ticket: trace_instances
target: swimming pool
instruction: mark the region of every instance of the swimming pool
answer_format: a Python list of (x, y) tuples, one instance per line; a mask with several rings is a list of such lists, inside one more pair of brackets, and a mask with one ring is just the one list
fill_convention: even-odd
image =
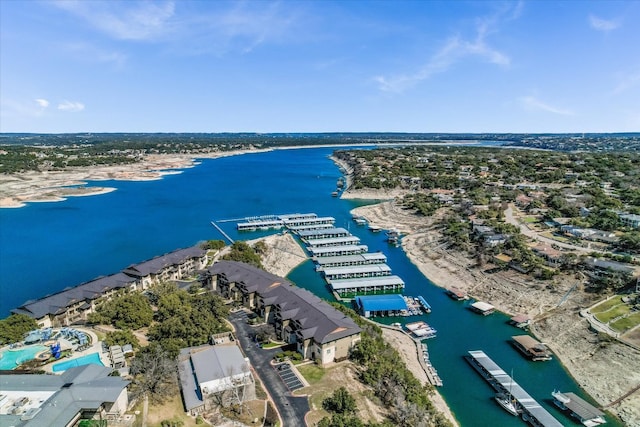
[(33, 346), (29, 346), (17, 349), (13, 349), (5, 350), (0, 353), (0, 370), (11, 370), (16, 368), (20, 364), (33, 359), (40, 353), (48, 349), (48, 347), (40, 345), (35, 345)]
[(81, 366), (89, 364), (97, 364), (101, 366), (105, 366), (101, 361), (98, 352), (83, 356), (73, 359), (62, 362), (57, 363), (52, 366), (52, 372), (61, 372), (73, 367)]

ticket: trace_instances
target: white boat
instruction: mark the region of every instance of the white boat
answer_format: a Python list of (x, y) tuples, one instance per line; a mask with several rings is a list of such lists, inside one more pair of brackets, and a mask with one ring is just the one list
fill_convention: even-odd
[(511, 391), (511, 387), (513, 383), (513, 372), (512, 370), (509, 385), (509, 389), (507, 394), (503, 393), (497, 393), (495, 397), (496, 402), (504, 409), (509, 413), (515, 416), (519, 415), (518, 414), (518, 410), (515, 401), (512, 396)]
[(515, 416), (518, 416), (518, 411), (510, 395), (511, 394), (498, 393), (495, 397), (496, 402), (504, 409), (509, 413)]

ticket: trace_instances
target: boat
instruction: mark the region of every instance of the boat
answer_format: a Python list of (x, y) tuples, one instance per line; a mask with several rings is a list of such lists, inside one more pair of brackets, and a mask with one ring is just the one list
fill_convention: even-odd
[(373, 225), (369, 225), (368, 227), (369, 231), (376, 233), (376, 232), (380, 232), (382, 229), (381, 227)]
[(513, 401), (508, 394), (501, 393), (497, 393), (494, 398), (499, 405), (509, 413), (514, 416), (518, 416), (518, 411)]
[(339, 193), (338, 191), (335, 191), (331, 193), (332, 197), (338, 197)]
[(394, 244), (398, 244), (400, 236), (400, 232), (396, 229), (392, 229), (388, 231), (387, 232), (387, 242)]
[(511, 393), (511, 387), (513, 383), (513, 372), (512, 370), (509, 385), (508, 394), (502, 393), (497, 393), (494, 398), (499, 405), (509, 413), (514, 416), (518, 416), (518, 410), (514, 400)]
[(551, 394), (553, 398), (553, 403), (563, 411), (568, 411), (571, 415), (573, 417), (577, 419), (586, 427), (595, 427), (606, 423), (603, 412), (582, 399), (573, 393), (569, 392), (564, 393), (557, 390), (554, 390)]

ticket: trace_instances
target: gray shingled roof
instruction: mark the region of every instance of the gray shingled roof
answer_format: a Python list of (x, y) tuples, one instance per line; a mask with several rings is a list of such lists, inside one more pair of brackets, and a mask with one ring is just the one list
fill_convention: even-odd
[(325, 343), (359, 333), (361, 330), (352, 319), (307, 290), (294, 286), (284, 279), (266, 272), (250, 265), (233, 261), (220, 261), (208, 269), (213, 274), (223, 274), (229, 282), (253, 283), (256, 288), (255, 291), (262, 297), (265, 304), (279, 306), (284, 319), (290, 319), (298, 322), (302, 327), (301, 335), (306, 339), (311, 337), (318, 343)]
[(113, 289), (118, 289), (128, 287), (135, 282), (135, 279), (121, 272), (112, 275), (100, 277), (96, 279), (42, 298), (41, 299), (28, 301), (24, 304), (16, 309), (12, 310), (13, 313), (19, 313), (26, 314), (37, 319), (49, 314), (54, 315), (65, 311), (71, 305), (79, 301), (85, 300), (93, 300), (101, 297), (104, 293)]
[(235, 345), (223, 346), (216, 346), (205, 345), (181, 349), (178, 359), (178, 369), (185, 407), (189, 411), (204, 404), (203, 397), (200, 390), (199, 383), (204, 383), (215, 379), (219, 379), (245, 372), (250, 372), (249, 366), (239, 348)]
[(207, 251), (198, 246), (194, 246), (187, 248), (181, 249), (130, 266), (122, 271), (125, 273), (134, 277), (144, 277), (151, 274), (155, 274), (170, 266), (182, 264), (182, 263), (191, 258), (200, 258), (206, 254)]
[(0, 415), (0, 424), (13, 425), (17, 427), (33, 427), (46, 425), (51, 427), (66, 426), (81, 410), (96, 410), (105, 403), (114, 403), (129, 383), (121, 378), (108, 376), (112, 369), (92, 364), (83, 366), (70, 368), (61, 375), (35, 375), (31, 374), (13, 375), (0, 375), (0, 389), (4, 391), (58, 391), (42, 404), (40, 412), (31, 420), (23, 421), (18, 417)]

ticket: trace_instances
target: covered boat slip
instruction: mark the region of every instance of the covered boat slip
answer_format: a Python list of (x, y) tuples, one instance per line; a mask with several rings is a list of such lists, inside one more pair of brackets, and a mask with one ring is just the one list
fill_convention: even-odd
[(355, 303), (359, 312), (367, 318), (377, 316), (397, 316), (408, 309), (406, 303), (402, 295), (398, 294), (390, 294), (386, 295), (356, 296)]
[(353, 255), (366, 253), (368, 250), (368, 245), (343, 245), (341, 246), (319, 247), (309, 247), (307, 248), (311, 255), (319, 260), (319, 258), (339, 256)]
[(333, 238), (340, 237), (345, 237), (350, 235), (349, 231), (343, 228), (337, 228), (334, 227), (330, 228), (308, 230), (302, 230), (297, 233), (302, 240), (306, 242), (311, 242), (315, 239)]
[(342, 267), (336, 267), (324, 268), (323, 271), (324, 276), (327, 281), (332, 280), (360, 278), (365, 278), (387, 276), (391, 276), (391, 268), (386, 264), (373, 264), (371, 265), (366, 265)]
[(272, 215), (267, 215), (243, 218), (246, 222), (237, 223), (237, 229), (240, 231), (250, 231), (264, 229), (279, 229), (285, 227), (285, 221), (311, 219), (317, 218), (317, 215), (313, 213), (302, 214), (296, 213), (298, 214)]
[(536, 401), (517, 383), (490, 358), (483, 351), (478, 350), (474, 351), (469, 351), (468, 361), (489, 383), (497, 391), (503, 393), (510, 393), (512, 397), (516, 400), (518, 409), (522, 410), (523, 418), (528, 417), (531, 424), (535, 426), (548, 427), (560, 427), (563, 425), (557, 420), (545, 409)]
[(319, 270), (324, 268), (353, 266), (362, 265), (382, 264), (386, 263), (387, 257), (381, 252), (374, 253), (365, 253), (353, 255), (333, 256), (318, 258), (316, 261)]
[(551, 354), (546, 345), (540, 342), (528, 335), (521, 335), (517, 336), (512, 336), (513, 343), (516, 348), (526, 356), (534, 361), (544, 361), (551, 360)]
[(290, 226), (286, 227), (291, 231), (294, 232), (299, 232), (305, 230), (316, 230), (323, 229), (334, 228), (334, 225), (331, 223), (325, 223), (321, 224), (311, 224), (295, 226)]
[(284, 224), (282, 220), (275, 219), (273, 220), (253, 220), (237, 224), (237, 229), (240, 231), (248, 231), (272, 229), (279, 229), (284, 227)]
[(333, 246), (356, 245), (360, 243), (360, 239), (355, 236), (344, 236), (346, 237), (341, 237), (318, 239), (313, 239), (308, 242), (309, 248), (313, 248)]
[(333, 225), (335, 222), (335, 218), (331, 217), (304, 217), (302, 218), (292, 218), (284, 219), (284, 224), (288, 227), (294, 227), (311, 225), (322, 224), (329, 224)]
[(595, 407), (573, 393), (569, 392), (563, 393), (555, 390), (552, 394), (555, 405), (564, 410), (569, 410), (575, 418), (579, 419), (582, 424), (586, 426), (595, 426), (606, 423), (604, 417), (604, 413), (599, 410)]
[(383, 277), (379, 277), (352, 279), (332, 280), (328, 280), (329, 284), (335, 292), (342, 296), (346, 294), (360, 294), (394, 292), (401, 292), (404, 288), (405, 283), (399, 276), (385, 276)]

